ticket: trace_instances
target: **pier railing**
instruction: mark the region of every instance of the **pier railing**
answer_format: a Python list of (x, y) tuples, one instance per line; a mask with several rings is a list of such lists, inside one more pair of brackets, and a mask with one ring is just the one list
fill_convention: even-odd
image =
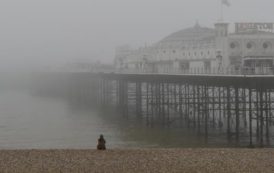
[(185, 70), (184, 70), (177, 68), (171, 68), (167, 69), (162, 69), (158, 70), (152, 69), (117, 69), (113, 72), (121, 73), (125, 73), (144, 74), (148, 73), (159, 74), (192, 74), (197, 75), (195, 74), (212, 75), (274, 75), (273, 69), (269, 68), (256, 69), (252, 68), (242, 68), (237, 70), (230, 68), (213, 68), (209, 69), (201, 68), (193, 68)]

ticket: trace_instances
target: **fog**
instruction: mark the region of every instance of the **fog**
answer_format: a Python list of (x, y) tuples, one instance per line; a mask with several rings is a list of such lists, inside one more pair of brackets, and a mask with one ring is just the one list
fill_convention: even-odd
[[(113, 62), (115, 47), (121, 45), (128, 44), (134, 47), (138, 47), (155, 42), (175, 31), (188, 27), (193, 26), (197, 20), (201, 25), (211, 27), (220, 17), (220, 0), (137, 0), (116, 0), (114, 1), (106, 0), (21, 0), (1, 0), (0, 5), (1, 38), (0, 43), (0, 47), (1, 71), (6, 70), (12, 71), (25, 69), (39, 65), (44, 65), (61, 64), (72, 61), (94, 61), (99, 60), (105, 62)], [(226, 21), (233, 22), (239, 22), (243, 21), (247, 22), (258, 21), (272, 22), (274, 17), (273, 12), (274, 1), (268, 0), (230, 0), (231, 7), (224, 7), (224, 17)]]
[[(102, 94), (107, 87), (101, 87), (105, 83), (90, 74), (83, 75), (62, 73), (34, 73), (52, 69), (50, 67), (61, 67), (72, 62), (99, 62), (108, 64), (97, 67), (109, 67), (115, 56), (115, 48), (122, 45), (129, 45), (134, 48), (152, 44), (172, 33), (185, 28), (194, 26), (197, 21), (202, 26), (213, 27), (215, 22), (219, 21), (221, 16), (221, 0), (0, 0), (0, 96), (0, 148), (82, 148), (92, 148), (96, 145), (98, 134), (103, 133), (109, 140), (110, 145), (117, 147), (156, 146), (160, 147), (205, 146), (193, 135), (184, 129), (172, 131), (168, 128), (162, 128), (151, 130), (147, 125), (144, 118), (141, 124), (138, 119), (134, 119), (135, 115), (130, 117), (134, 120), (124, 121), (123, 117), (117, 118), (121, 114), (112, 116), (115, 111), (106, 109), (103, 113), (92, 109), (90, 104), (94, 102), (99, 110), (99, 94), (103, 99), (107, 99)], [(274, 22), (274, 0), (228, 0), (232, 5), (223, 7), (223, 19), (229, 23), (240, 22)], [(173, 115), (175, 121), (178, 112), (174, 110)], [(224, 139), (220, 138), (217, 144), (223, 144)], [(122, 87), (114, 91), (123, 91)]]

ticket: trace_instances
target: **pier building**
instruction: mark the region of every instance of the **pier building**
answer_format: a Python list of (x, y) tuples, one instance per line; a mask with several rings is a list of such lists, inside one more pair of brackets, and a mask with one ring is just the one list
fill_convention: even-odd
[(274, 23), (235, 23), (235, 30), (230, 33), (229, 24), (230, 23), (220, 22), (215, 24), (215, 26), (211, 28), (201, 26), (197, 23), (192, 27), (173, 33), (156, 43), (139, 49), (131, 49), (126, 46), (118, 48), (116, 52), (115, 63), (116, 68), (121, 70), (150, 72), (151, 73), (166, 73), (174, 71), (182, 73), (208, 73), (251, 74), (273, 74), (274, 68), (274, 47)]

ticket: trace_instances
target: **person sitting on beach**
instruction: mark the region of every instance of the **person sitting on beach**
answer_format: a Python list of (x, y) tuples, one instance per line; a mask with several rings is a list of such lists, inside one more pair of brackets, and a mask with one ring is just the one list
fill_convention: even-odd
[(104, 135), (100, 135), (100, 139), (99, 137), (98, 142), (97, 149), (100, 150), (106, 150), (106, 145), (105, 147), (106, 142), (103, 136)]

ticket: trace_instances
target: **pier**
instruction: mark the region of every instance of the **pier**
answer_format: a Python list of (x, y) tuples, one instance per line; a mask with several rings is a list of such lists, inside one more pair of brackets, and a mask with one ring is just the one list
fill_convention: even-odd
[(213, 75), (191, 74), (148, 74), (96, 73), (72, 73), (58, 76), (64, 80), (59, 80), (55, 79), (54, 85), (56, 89), (58, 81), (63, 83), (58, 88), (73, 101), (80, 101), (90, 105), (94, 105), (105, 109), (109, 107), (115, 108), (124, 118), (135, 116), (150, 127), (159, 126), (163, 128), (172, 128), (173, 126), (190, 129), (203, 137), (206, 142), (211, 134), (219, 133), (224, 136), (228, 143), (236, 146), (240, 145), (244, 141), (250, 146), (256, 146), (260, 147), (273, 146), (274, 128), (274, 117), (273, 113), (274, 105), (274, 76), (244, 75)]

